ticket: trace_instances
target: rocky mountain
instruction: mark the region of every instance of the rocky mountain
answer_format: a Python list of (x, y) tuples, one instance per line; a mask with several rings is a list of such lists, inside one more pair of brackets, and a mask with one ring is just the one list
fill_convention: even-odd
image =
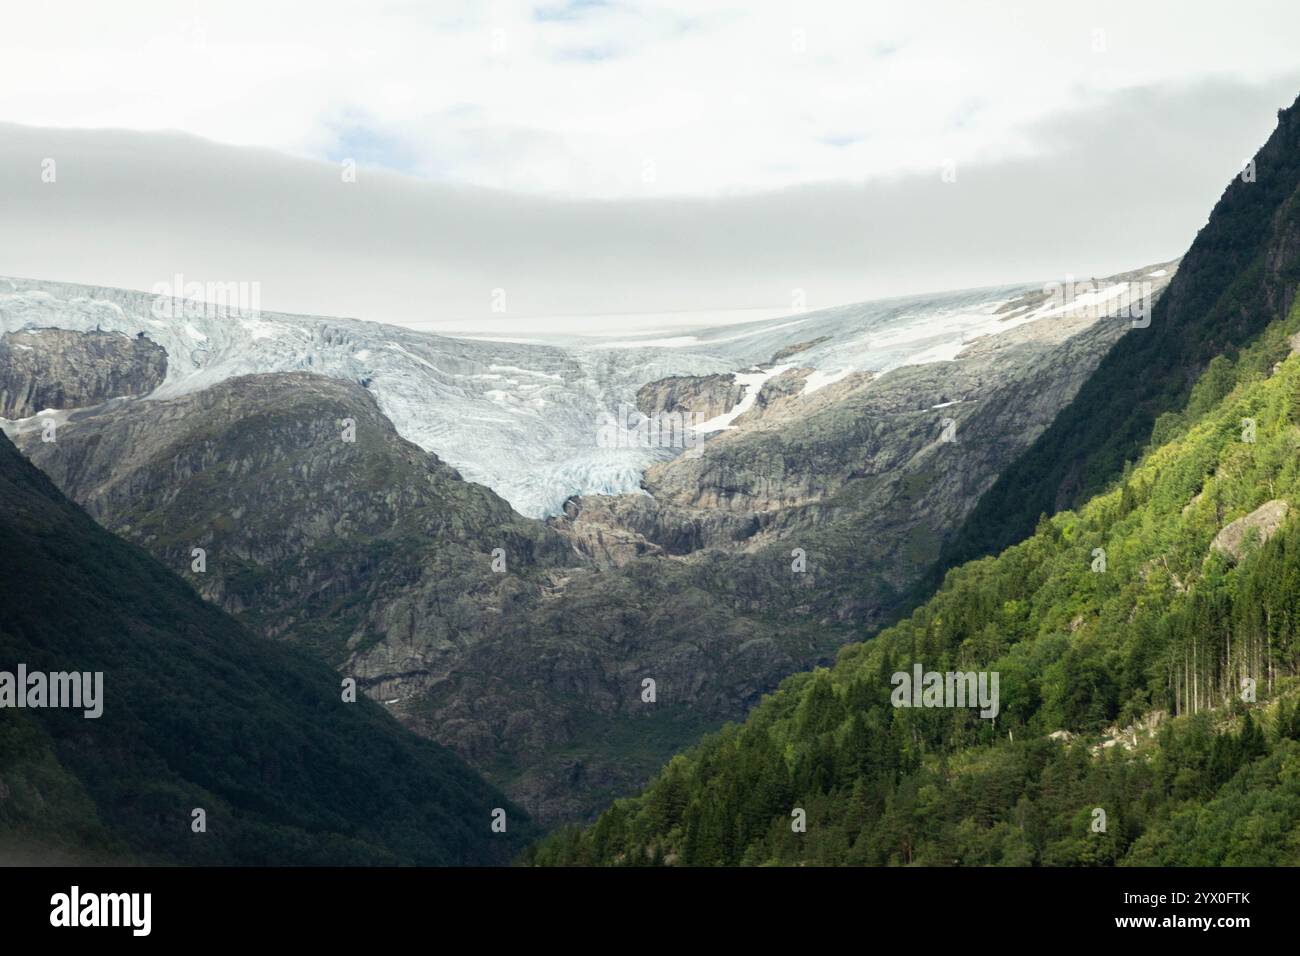
[[(116, 401), (63, 415), (54, 442), (43, 441), (38, 418), (9, 425), (24, 451), (103, 524), (144, 546), (211, 599), (266, 636), (305, 646), (357, 679), (365, 692), (418, 732), (450, 746), (546, 821), (577, 818), (641, 783), (670, 753), (722, 721), (740, 716), (786, 674), (820, 660), (888, 615), (989, 480), (1060, 408), (1127, 321), (1081, 309), (976, 338), (957, 360), (814, 379), (757, 365), (734, 373), (729, 409), (699, 458), (684, 454), (646, 474), (646, 494), (574, 498), (552, 526), (517, 515), (503, 500), (398, 434), (370, 384), (300, 372), (235, 376), (198, 390), (165, 388), (146, 400)], [(685, 376), (658, 394), (695, 395)], [(958, 441), (943, 439), (953, 421)]]
[(0, 336), (0, 418), (23, 419), (45, 409), (68, 409), (98, 404), (110, 398), (148, 394), (163, 382), (168, 365), (165, 350), (139, 333), (132, 338), (120, 333), (96, 331), (80, 332), (54, 328), (35, 328), (7, 332)]
[(744, 388), (731, 373), (698, 376), (671, 376), (648, 383), (637, 390), (636, 406), (645, 416), (653, 416), (664, 412), (697, 415), (707, 420), (723, 415), (739, 404), (744, 394)]
[[(462, 480), (451, 467), (399, 436), (368, 390), (353, 383), (304, 372), (229, 378), (206, 390), (150, 401), (110, 403), (68, 415), (51, 443), (35, 428), (16, 427), (18, 440), (29, 457), (105, 526), (143, 545), (206, 596), (269, 637), (292, 637), (337, 665), (387, 638), (408, 642), (417, 634), (427, 654), (453, 646), (461, 631), (477, 633), (490, 629), (522, 577), (576, 563), (562, 540), (539, 523), (522, 518), (490, 490)], [(491, 572), (495, 549), (500, 549), (510, 575)], [(195, 548), (203, 552), (202, 571), (195, 571)]]
[[(649, 553), (688, 557), (710, 549), (751, 554), (768, 552), (767, 565), (798, 547), (805, 553), (817, 596), (809, 610), (822, 618), (872, 624), (890, 613), (900, 595), (922, 575), (999, 473), (1038, 438), (1133, 322), (1126, 309), (1080, 302), (1065, 310), (1028, 295), (1008, 305), (1011, 314), (1044, 316), (998, 333), (977, 337), (952, 360), (900, 367), (877, 375), (860, 371), (819, 384), (810, 368), (761, 367), (748, 407), (705, 444), (700, 455), (684, 455), (648, 468), (640, 495), (573, 498), (552, 524), (594, 561), (615, 566)], [(1176, 270), (1175, 262), (1142, 270), (1154, 298)], [(767, 607), (787, 606), (779, 581), (757, 586)], [(1128, 275), (1099, 282), (1103, 290), (1128, 284)]]
[[(0, 860), (223, 864), (487, 864), (507, 862), (533, 831), (527, 817), (444, 748), (408, 733), (364, 695), (347, 702), (339, 673), (299, 651), (252, 634), (147, 554), (102, 529), (0, 435), (0, 693), (11, 695), (22, 672), (26, 708), (9, 699), (0, 711)], [(88, 675), (96, 706), (53, 707), (57, 674)], [(507, 813), (507, 833), (493, 833), (490, 823), (497, 807)], [(33, 697), (37, 674), (45, 685), (45, 698)]]
[[(450, 745), (549, 819), (575, 816), (644, 779), (671, 748), (751, 702), (784, 672), (831, 649), (831, 641), (812, 647), (807, 633), (780, 633), (718, 603), (693, 573), (652, 565), (614, 575), (584, 565), (560, 537), (540, 522), (520, 517), (489, 489), (461, 480), (453, 470), (398, 436), (365, 388), (338, 380), (295, 373), (233, 378), (204, 391), (169, 399), (117, 402), (67, 415), (52, 442), (44, 442), (36, 418), (12, 428), (24, 450), (105, 525), (142, 544), (211, 599), (266, 636), (305, 646), (358, 679), (363, 690), (418, 732)], [(645, 677), (656, 680), (658, 707), (641, 700)], [(355, 426), (355, 442), (342, 439), (347, 421)], [(202, 571), (196, 571), (194, 548), (202, 549)]]

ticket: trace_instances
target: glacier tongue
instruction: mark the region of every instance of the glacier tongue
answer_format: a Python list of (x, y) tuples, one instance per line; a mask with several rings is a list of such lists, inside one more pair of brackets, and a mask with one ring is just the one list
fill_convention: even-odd
[(644, 468), (673, 454), (665, 449), (601, 446), (600, 427), (623, 406), (633, 406), (637, 387), (665, 376), (736, 372), (753, 378), (742, 405), (769, 374), (774, 354), (797, 343), (807, 346), (781, 359), (781, 366), (817, 368), (809, 383), (823, 384), (856, 370), (883, 371), (898, 365), (951, 358), (974, 336), (998, 330), (1005, 321), (995, 310), (1029, 285), (867, 303), (739, 324), (674, 330), (669, 336), (543, 336), (544, 344), (443, 336), (369, 321), (263, 312), (252, 313), (195, 303), (170, 317), (155, 310), (156, 297), (147, 293), (23, 279), (0, 279), (0, 332), (36, 326), (143, 333), (168, 350), (168, 377), (153, 396), (164, 397), (202, 389), (236, 375), (298, 370), (345, 378), (365, 385), (403, 436), (437, 455), (469, 480), (491, 487), (521, 513), (538, 518), (558, 513), (568, 496), (638, 492)]
[(599, 448), (598, 427), (605, 416), (634, 401), (636, 388), (646, 380), (675, 372), (700, 373), (728, 370), (725, 359), (641, 349), (612, 362), (599, 350), (456, 339), (365, 321), (261, 312), (255, 316), (219, 308), (200, 307), (166, 319), (155, 314), (152, 294), (21, 279), (0, 280), (0, 332), (42, 327), (143, 333), (168, 350), (168, 377), (152, 396), (162, 398), (206, 388), (231, 376), (297, 370), (345, 378), (365, 384), (402, 435), (456, 467), (465, 478), (491, 487), (523, 514), (538, 517), (557, 513), (572, 494), (613, 494), (637, 491), (643, 470), (667, 452), (633, 447)]

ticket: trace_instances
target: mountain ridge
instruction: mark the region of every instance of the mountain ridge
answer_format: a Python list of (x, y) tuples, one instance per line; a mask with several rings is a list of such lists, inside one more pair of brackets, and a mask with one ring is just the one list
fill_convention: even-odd
[[(104, 531), (0, 435), (0, 669), (103, 672), (103, 715), (87, 721), (78, 710), (0, 708), (0, 855), (21, 858), (38, 850), (98, 860), (210, 864), (502, 863), (532, 831), (527, 817), (443, 748), (410, 735), (364, 697), (347, 704), (338, 674), (290, 649), (254, 637), (142, 551)], [(508, 837), (490, 832), (492, 808), (505, 807), (512, 822)], [(192, 830), (195, 808), (206, 810), (206, 832)]]

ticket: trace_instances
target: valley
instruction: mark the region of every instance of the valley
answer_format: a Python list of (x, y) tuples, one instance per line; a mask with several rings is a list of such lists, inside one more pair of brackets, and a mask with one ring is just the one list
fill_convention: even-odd
[[(694, 333), (690, 346), (531, 346), (476, 343), (344, 320), (154, 308), (146, 295), (11, 281), (0, 297), (0, 325), (12, 335), (55, 325), (66, 336), (102, 328), (170, 349), (166, 380), (144, 398), (129, 392), (5, 424), (24, 452), (105, 527), (144, 547), (207, 598), (268, 639), (286, 641), (338, 668), (407, 727), (452, 749), (546, 823), (582, 819), (641, 784), (672, 752), (751, 707), (786, 675), (831, 658), (840, 645), (868, 635), (897, 612), (986, 487), (1051, 421), (1131, 322), (1127, 315), (1069, 308), (1013, 290), (992, 290), (857, 306)], [(639, 440), (663, 415), (697, 427), (675, 444)], [(533, 493), (543, 488), (561, 505), (544, 520), (521, 513), (502, 493), (546, 507)], [(508, 457), (513, 477), (493, 488), (497, 455)], [(639, 697), (646, 677), (658, 682), (654, 707)], [(1167, 282), (1177, 263), (1143, 270)], [(621, 402), (625, 419), (602, 441)], [(342, 438), (342, 422), (354, 423), (354, 442)], [(53, 413), (57, 440), (43, 440)]]

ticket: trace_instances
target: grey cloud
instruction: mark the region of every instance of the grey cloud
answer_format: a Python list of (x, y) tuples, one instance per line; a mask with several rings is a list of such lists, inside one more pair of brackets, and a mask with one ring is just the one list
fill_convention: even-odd
[[(1028, 132), (1046, 151), (1036, 158), (958, 168), (956, 183), (941, 182), (938, 169), (864, 184), (825, 184), (744, 196), (595, 201), (559, 200), (427, 182), (362, 168), (357, 183), (342, 183), (339, 166), (215, 144), (182, 134), (40, 129), (0, 124), (0, 273), (146, 289), (178, 272), (195, 281), (260, 281), (263, 308), (351, 316), (408, 324), (490, 318), (491, 289), (505, 288), (512, 313), (533, 315), (787, 306), (793, 288), (805, 289), (810, 308), (881, 296), (1117, 271), (1181, 254), (1239, 164), (1261, 144), (1300, 85), (1299, 74), (1261, 87), (1221, 80), (1184, 87), (1132, 90), (1072, 114), (1052, 117)], [(57, 183), (41, 183), (41, 161), (57, 161)]]

